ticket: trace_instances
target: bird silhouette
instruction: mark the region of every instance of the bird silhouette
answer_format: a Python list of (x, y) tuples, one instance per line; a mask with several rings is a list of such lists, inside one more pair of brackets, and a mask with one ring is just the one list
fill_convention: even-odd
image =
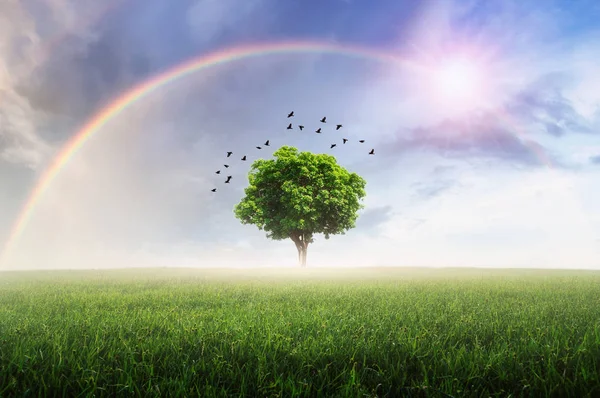
[(267, 140), (264, 145), (267, 146), (271, 145), (269, 144), (269, 140)]
[(374, 149), (370, 149), (372, 150), (369, 152), (369, 155), (374, 155)]
[(215, 172), (217, 173), (215, 174), (219, 174), (222, 172), (219, 170)]
[(293, 111), (289, 113), (287, 117), (289, 118), (294, 116), (294, 111)]
[(246, 161), (246, 155), (244, 155), (241, 159), (242, 161)]
[(298, 126), (301, 131), (303, 130), (304, 126), (302, 125), (300, 125)]
[(227, 157), (230, 157), (233, 153), (234, 152), (227, 152)]
[(366, 141), (364, 140), (359, 140), (360, 143), (364, 143)]
[(343, 144), (345, 144), (348, 140), (349, 139), (343, 138)]
[(330, 150), (331, 149), (333, 148), (336, 147), (336, 144), (331, 144)]
[(227, 181), (226, 179), (225, 183), (230, 183), (230, 181), (232, 177), (233, 176), (227, 176)]
[(342, 124), (338, 124), (337, 126), (336, 124), (336, 131), (339, 130), (342, 126), (343, 128)]
[(259, 146), (256, 146), (256, 148), (260, 150), (261, 149), (263, 149)]
[(216, 192), (217, 189), (215, 188), (210, 191), (212, 192)]
[(324, 117), (320, 120), (322, 123), (326, 123), (326, 117)]
[(292, 129), (292, 124), (290, 123), (287, 127), (287, 129)]
[(230, 168), (228, 167), (230, 166), (225, 164), (224, 167), (226, 168)]
[(321, 132), (321, 128), (320, 128), (315, 131), (315, 132), (320, 134)]

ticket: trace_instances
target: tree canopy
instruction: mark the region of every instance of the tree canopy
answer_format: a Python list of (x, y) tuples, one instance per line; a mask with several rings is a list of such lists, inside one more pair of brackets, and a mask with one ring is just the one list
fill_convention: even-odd
[(248, 175), (249, 185), (245, 190), (245, 196), (234, 208), (235, 215), (244, 224), (252, 224), (267, 232), (267, 237), (276, 240), (291, 239), (296, 245), (301, 266), (306, 266), (306, 255), (308, 244), (314, 242), (314, 235), (321, 233), (328, 239), (330, 235), (341, 234), (354, 227), (358, 216), (358, 210), (363, 208), (361, 201), (366, 195), (365, 189), (366, 181), (355, 173), (351, 173), (338, 164), (334, 156), (307, 152), (299, 152), (295, 147), (283, 146), (273, 154), (274, 158), (269, 160), (259, 159), (254, 162)]

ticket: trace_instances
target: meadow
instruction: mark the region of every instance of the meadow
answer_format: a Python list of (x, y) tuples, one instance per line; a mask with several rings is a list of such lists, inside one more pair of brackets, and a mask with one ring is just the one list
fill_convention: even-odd
[(521, 396), (600, 397), (600, 271), (373, 268), (369, 269), (291, 269), (219, 270), (141, 269), (91, 271), (0, 272), (0, 396), (247, 396), (254, 397), (327, 396), (498, 397)]

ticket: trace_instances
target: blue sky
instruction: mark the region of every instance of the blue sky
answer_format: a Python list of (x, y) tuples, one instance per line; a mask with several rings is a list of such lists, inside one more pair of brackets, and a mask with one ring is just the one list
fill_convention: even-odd
[[(157, 91), (110, 122), (70, 161), (40, 203), (6, 266), (21, 268), (136, 266), (295, 266), (296, 254), (292, 241), (272, 242), (253, 226), (243, 226), (233, 217), (232, 208), (242, 197), (249, 164), (231, 161), (232, 185), (225, 187), (213, 172), (222, 167), (224, 151), (247, 154), (250, 160), (267, 156), (279, 146), (290, 144), (306, 150), (336, 154), (340, 163), (368, 180), (365, 207), (354, 230), (326, 241), (320, 236), (309, 249), (308, 261), (311, 266), (378, 265), (600, 268), (600, 89), (600, 4), (594, 1), (507, 1), (211, 0), (115, 0), (111, 2), (34, 0), (0, 3), (0, 242), (4, 240), (40, 174), (77, 128), (129, 88), (188, 59), (233, 46), (287, 40), (308, 40), (352, 44), (392, 54), (419, 65), (416, 71), (371, 59), (358, 59), (336, 54), (284, 54), (241, 60), (194, 74)], [(325, 114), (329, 121), (345, 125), (341, 132), (311, 133)], [(303, 133), (285, 131), (291, 109), (307, 128)], [(329, 150), (343, 135), (353, 142)], [(252, 149), (270, 138), (270, 151)], [(362, 137), (368, 141), (363, 147), (355, 141)], [(376, 148), (376, 156), (365, 155), (370, 148)], [(218, 195), (209, 194), (213, 185), (219, 188)]]

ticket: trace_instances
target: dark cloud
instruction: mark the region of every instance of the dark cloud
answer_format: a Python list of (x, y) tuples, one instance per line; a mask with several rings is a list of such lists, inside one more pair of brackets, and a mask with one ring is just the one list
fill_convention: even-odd
[(86, 118), (100, 106), (132, 85), (144, 79), (157, 68), (155, 60), (149, 53), (148, 46), (155, 45), (154, 51), (160, 55), (161, 49), (158, 43), (147, 42), (143, 44), (132, 40), (131, 28), (137, 23), (134, 17), (129, 23), (117, 24), (110, 19), (96, 27), (97, 36), (83, 47), (80, 38), (74, 35), (66, 38), (54, 49), (50, 57), (27, 80), (20, 83), (18, 89), (38, 111), (50, 113), (56, 116), (67, 116), (74, 120), (81, 120)]
[(593, 156), (590, 158), (590, 162), (593, 164), (595, 164), (600, 165), (600, 155), (595, 155), (597, 156)]
[[(227, 5), (221, 2), (184, 0), (173, 3), (155, 0), (126, 2), (119, 6), (109, 7), (106, 12), (95, 11), (93, 2), (71, 6), (52, 2), (41, 4), (33, 2), (26, 6), (15, 6), (8, 10), (0, 6), (0, 10), (18, 12), (21, 21), (10, 21), (14, 25), (8, 32), (9, 51), (1, 52), (0, 67), (10, 72), (10, 82), (4, 82), (0, 73), (0, 85), (11, 87), (9, 92), (0, 94), (5, 100), (9, 94), (11, 105), (0, 110), (0, 152), (10, 151), (2, 157), (16, 163), (40, 164), (41, 155), (35, 155), (46, 149), (47, 141), (65, 141), (81, 123), (122, 93), (150, 76), (192, 57), (206, 52), (219, 45), (228, 45), (222, 41), (237, 39), (232, 33), (222, 37), (218, 31), (232, 26), (224, 24), (230, 10), (241, 4), (238, 0), (227, 0)], [(200, 38), (197, 30), (191, 28), (198, 13), (211, 20), (210, 37)], [(259, 12), (256, 8), (264, 0), (255, 0), (250, 7), (245, 1), (246, 18)], [(234, 18), (240, 35), (250, 32), (241, 26), (250, 21)], [(22, 44), (23, 37), (33, 37), (28, 43), (39, 42), (39, 48), (30, 49)], [(79, 21), (90, 20), (67, 28), (69, 18), (75, 18)], [(54, 20), (48, 16), (60, 11), (62, 20)], [(36, 36), (41, 30), (47, 36)], [(19, 151), (19, 156), (11, 154)]]

